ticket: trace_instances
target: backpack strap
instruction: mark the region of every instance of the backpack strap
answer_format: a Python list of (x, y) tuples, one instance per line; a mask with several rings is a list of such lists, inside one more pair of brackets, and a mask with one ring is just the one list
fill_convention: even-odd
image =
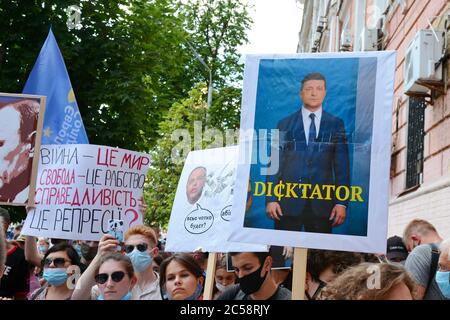
[(34, 292), (30, 298), (30, 300), (36, 300), (36, 299), (48, 286), (49, 285), (45, 285), (43, 286)]
[(426, 290), (427, 292), (434, 278), (437, 271), (439, 257), (440, 255), (440, 251), (437, 245), (433, 243), (431, 244), (429, 244), (429, 245), (431, 249), (431, 260), (430, 269), (429, 278)]

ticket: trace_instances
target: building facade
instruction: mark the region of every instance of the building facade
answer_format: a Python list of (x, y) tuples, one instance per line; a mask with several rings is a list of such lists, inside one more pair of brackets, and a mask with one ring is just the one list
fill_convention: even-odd
[[(394, 95), (392, 133), (392, 153), (391, 160), (389, 218), (388, 235), (402, 235), (405, 225), (415, 217), (430, 221), (444, 238), (450, 238), (450, 92), (448, 88), (450, 84), (449, 48), (450, 38), (450, 4), (448, 0), (299, 0), (304, 6), (302, 27), (299, 34), (298, 52), (324, 52), (386, 50), (397, 50)], [(440, 48), (439, 59), (432, 67), (436, 80), (421, 81), (421, 92), (408, 90), (411, 74), (405, 74), (405, 64), (411, 64), (408, 48), (420, 30), (427, 29), (428, 36), (436, 38), (436, 48)]]

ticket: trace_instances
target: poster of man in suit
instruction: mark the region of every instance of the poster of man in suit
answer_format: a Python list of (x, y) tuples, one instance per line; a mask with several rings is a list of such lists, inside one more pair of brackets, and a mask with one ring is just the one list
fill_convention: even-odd
[[(390, 154), (391, 113), (393, 90), (395, 53), (391, 52), (357, 53), (298, 54), (294, 55), (247, 55), (244, 83), (241, 129), (240, 155), (250, 154), (249, 159), (241, 159), (238, 169), (234, 212), (243, 213), (234, 222), (235, 229), (229, 240), (259, 243), (263, 238), (270, 245), (368, 252), (384, 248), (386, 235)], [(251, 190), (252, 206), (245, 208), (247, 190)]]
[[(299, 110), (279, 121), (277, 127), (281, 135), (280, 158), (280, 163), (296, 163), (296, 166), (282, 165), (277, 174), (269, 176), (266, 180), (277, 186), (281, 181), (297, 181), (302, 185), (302, 191), (307, 189), (309, 185), (326, 185), (349, 186), (349, 160), (347, 138), (344, 123), (341, 119), (324, 110), (322, 105), (326, 95), (326, 78), (320, 73), (309, 73), (302, 79), (299, 94), (303, 104)], [(309, 196), (305, 197), (284, 197), (278, 200), (276, 196), (266, 196), (266, 211), (269, 217), (275, 221), (275, 229), (280, 230), (298, 230), (302, 227), (307, 232), (331, 233), (333, 227), (344, 223), (349, 199), (338, 199), (335, 194), (329, 201), (320, 201)]]

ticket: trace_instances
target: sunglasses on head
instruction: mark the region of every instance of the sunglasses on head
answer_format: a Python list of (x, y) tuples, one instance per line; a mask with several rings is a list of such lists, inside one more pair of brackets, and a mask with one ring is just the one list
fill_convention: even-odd
[(52, 259), (50, 258), (46, 258), (43, 263), (44, 265), (44, 267), (48, 267), (53, 263), (55, 267), (59, 268), (64, 267), (64, 266), (67, 261), (63, 258), (56, 258)]
[(147, 251), (148, 245), (144, 243), (141, 244), (136, 245), (125, 245), (124, 248), (126, 253), (131, 253), (134, 249), (135, 247), (141, 252)]
[(109, 276), (111, 276), (111, 278), (114, 282), (118, 283), (119, 282), (124, 278), (125, 274), (123, 271), (118, 271), (114, 272), (110, 275), (106, 273), (101, 273), (96, 275), (95, 278), (96, 283), (101, 284), (105, 284), (108, 280)]

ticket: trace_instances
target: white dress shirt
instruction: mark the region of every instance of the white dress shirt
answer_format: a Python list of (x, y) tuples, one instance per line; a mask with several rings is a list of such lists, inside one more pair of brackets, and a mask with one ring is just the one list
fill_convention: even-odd
[(303, 106), (301, 110), (302, 114), (304, 130), (305, 134), (305, 139), (308, 145), (309, 143), (309, 133), (311, 122), (310, 114), (312, 113), (316, 114), (315, 115), (316, 139), (317, 138), (320, 130), (320, 125), (322, 114), (322, 105), (317, 111), (313, 112), (312, 112), (307, 109)]

